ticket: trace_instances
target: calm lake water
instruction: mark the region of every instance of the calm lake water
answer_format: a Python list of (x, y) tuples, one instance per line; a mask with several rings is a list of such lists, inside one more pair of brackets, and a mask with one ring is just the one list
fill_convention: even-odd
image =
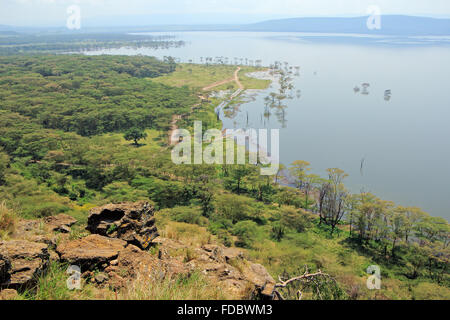
[[(309, 161), (315, 173), (324, 175), (326, 168), (338, 167), (349, 173), (346, 184), (352, 192), (369, 191), (386, 200), (391, 200), (400, 205), (421, 207), (433, 215), (442, 216), (450, 220), (450, 88), (449, 84), (450, 68), (450, 43), (448, 38), (408, 39), (329, 35), (312, 35), (291, 33), (187, 32), (175, 34), (187, 43), (185, 47), (160, 50), (126, 48), (100, 51), (94, 53), (165, 56), (170, 55), (185, 61), (192, 60), (199, 63), (201, 57), (226, 56), (233, 62), (234, 57), (262, 60), (263, 65), (269, 65), (275, 61), (286, 61), (292, 66), (301, 66), (300, 77), (295, 77), (295, 90), (301, 90), (301, 97), (286, 101), (287, 105), (284, 128), (274, 115), (265, 123), (261, 119), (265, 107), (263, 98), (276, 89), (276, 85), (272, 88), (259, 93), (254, 100), (241, 106), (234, 119), (224, 119), (225, 127), (245, 127), (248, 115), (250, 128), (280, 128), (280, 158), (282, 163), (287, 164), (299, 159)], [(353, 87), (369, 82), (368, 95), (354, 92)], [(391, 100), (385, 101), (385, 90), (391, 90)], [(362, 158), (365, 165), (361, 173)]]

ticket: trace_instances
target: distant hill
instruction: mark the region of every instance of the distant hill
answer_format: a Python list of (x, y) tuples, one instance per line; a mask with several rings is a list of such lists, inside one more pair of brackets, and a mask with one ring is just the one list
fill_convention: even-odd
[(369, 30), (366, 25), (368, 17), (342, 18), (300, 18), (273, 20), (242, 26), (238, 29), (242, 31), (260, 31), (283, 32), (306, 32), (329, 33), (355, 33), (393, 35), (403, 36), (426, 35), (450, 35), (450, 19), (439, 19), (423, 17), (418, 17), (395, 15), (387, 15), (381, 17), (381, 30)]
[(156, 25), (144, 27), (136, 27), (135, 30), (152, 32), (161, 31), (169, 32), (184, 31), (237, 31), (260, 32), (300, 32), (323, 33), (372, 34), (402, 36), (437, 36), (450, 35), (450, 19), (442, 19), (423, 17), (419, 17), (396, 15), (387, 15), (381, 17), (381, 30), (369, 30), (367, 27), (367, 17), (337, 18), (298, 18), (271, 20), (251, 24), (205, 25)]
[[(297, 32), (318, 33), (371, 34), (401, 36), (439, 36), (450, 35), (450, 19), (396, 15), (383, 15), (381, 18), (381, 30), (369, 30), (367, 27), (367, 21), (368, 17), (339, 17), (327, 18), (323, 17), (315, 18), (295, 18), (261, 21), (263, 22), (248, 24), (205, 24), (200, 25), (188, 24), (169, 24), (149, 25), (145, 26), (136, 22), (135, 26), (129, 21), (127, 26), (118, 24), (117, 26), (91, 27), (87, 26), (82, 29), (82, 33), (90, 33), (94, 32), (98, 33), (147, 32), (170, 32), (193, 31), (237, 31), (260, 32)], [(0, 31), (16, 31), (21, 33), (52, 32), (64, 33), (69, 31), (63, 27), (44, 28), (22, 27), (13, 27), (0, 25)]]

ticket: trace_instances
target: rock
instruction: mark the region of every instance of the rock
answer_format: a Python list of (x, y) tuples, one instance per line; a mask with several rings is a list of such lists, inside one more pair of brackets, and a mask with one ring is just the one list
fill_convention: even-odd
[(54, 251), (51, 250), (49, 251), (50, 261), (55, 262), (59, 262), (60, 260), (60, 258), (58, 254)]
[(240, 250), (236, 248), (225, 248), (223, 251), (223, 255), (224, 257), (226, 262), (229, 263), (232, 261), (242, 259), (244, 258), (243, 252)]
[(38, 220), (19, 220), (17, 224), (15, 233), (19, 235), (21, 235), (25, 233), (27, 233), (41, 229), (40, 228), (40, 221)]
[(191, 269), (181, 261), (174, 259), (161, 260), (147, 252), (142, 250), (137, 247), (129, 244), (125, 249), (120, 252), (118, 258), (118, 265), (113, 267), (117, 270), (121, 270), (121, 276), (135, 278), (138, 276), (142, 279), (145, 279), (150, 281), (156, 279), (161, 279), (167, 276), (169, 277), (173, 275), (183, 274), (187, 274)]
[(99, 273), (95, 276), (95, 280), (97, 284), (102, 284), (109, 280), (108, 274), (107, 276), (105, 273)]
[[(199, 248), (195, 249), (195, 258), (184, 264), (184, 268), (191, 270), (199, 270), (211, 280), (211, 282), (220, 287), (226, 295), (234, 299), (247, 299), (251, 297), (256, 297), (264, 299), (273, 299), (273, 294), (275, 282), (265, 268), (259, 264), (254, 264), (244, 258), (243, 250), (235, 248), (228, 248), (218, 245), (210, 244), (206, 244)], [(159, 250), (167, 252), (179, 252), (189, 247), (173, 240), (160, 238), (155, 241), (159, 244)], [(167, 261), (167, 255), (162, 255), (162, 261)]]
[(92, 269), (117, 258), (120, 250), (121, 250), (128, 244), (124, 241), (119, 239), (114, 239), (98, 235), (90, 235), (84, 238), (63, 243), (57, 247), (56, 251), (60, 256), (62, 260), (86, 269)]
[(41, 274), (47, 266), (49, 261), (49, 256), (48, 247), (46, 244), (30, 242), (23, 240), (14, 240), (12, 241), (6, 241), (0, 242), (0, 255), (5, 257), (10, 261), (11, 267), (8, 273), (8, 278), (3, 281), (0, 285), (12, 287), (29, 286), (35, 282), (37, 276)]
[(11, 269), (11, 265), (10, 262), (8, 258), (0, 254), (0, 284), (4, 282), (6, 282), (9, 277), (9, 270)]
[(149, 248), (153, 240), (159, 235), (154, 224), (155, 220), (153, 216), (154, 208), (146, 202), (131, 203), (111, 204), (91, 209), (88, 219), (88, 224), (86, 229), (92, 233), (113, 238), (119, 238), (142, 249)]
[(126, 286), (126, 280), (122, 277), (113, 272), (109, 274), (110, 279), (108, 283), (110, 289), (115, 291), (120, 289)]
[(249, 281), (254, 284), (257, 291), (262, 297), (268, 299), (272, 298), (275, 285), (275, 281), (270, 275), (265, 268), (265, 267), (259, 264), (250, 264), (249, 268), (242, 268), (242, 272), (245, 278)]
[(5, 289), (1, 291), (0, 292), (0, 300), (13, 300), (17, 298), (18, 297), (18, 293), (16, 290), (12, 289)]
[(52, 216), (45, 218), (45, 222), (49, 229), (54, 232), (68, 233), (71, 231), (70, 227), (77, 222), (77, 220), (70, 216), (65, 214), (60, 214), (56, 216)]
[(26, 240), (28, 240), (32, 242), (44, 243), (45, 244), (50, 248), (56, 248), (56, 242), (57, 244), (56, 238), (52, 237), (45, 236), (41, 235), (35, 235)]

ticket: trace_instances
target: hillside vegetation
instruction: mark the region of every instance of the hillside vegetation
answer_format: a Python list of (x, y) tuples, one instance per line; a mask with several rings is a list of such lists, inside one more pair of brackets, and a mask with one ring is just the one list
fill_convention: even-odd
[[(280, 177), (260, 176), (259, 166), (245, 165), (194, 165), (176, 166), (171, 162), (168, 135), (173, 115), (186, 115), (176, 125), (190, 129), (194, 120), (203, 120), (204, 129), (221, 127), (213, 108), (221, 101), (202, 102), (202, 87), (232, 76), (236, 66), (197, 66), (190, 64), (177, 65), (170, 57), (162, 61), (148, 57), (94, 56), (0, 56), (0, 222), (0, 237), (4, 240), (13, 239), (18, 220), (35, 219), (66, 213), (79, 221), (72, 229), (69, 238), (76, 239), (86, 235), (85, 227), (89, 209), (102, 204), (146, 200), (156, 207), (156, 224), (162, 235), (167, 238), (200, 245), (212, 242), (243, 249), (248, 258), (265, 266), (275, 279), (303, 274), (306, 264), (311, 271), (322, 270), (337, 280), (337, 287), (331, 287), (319, 294), (312, 288), (304, 288), (303, 299), (450, 299), (449, 254), (449, 223), (444, 219), (431, 217), (417, 208), (403, 208), (369, 194), (350, 195), (344, 187), (346, 174), (337, 168), (329, 169), (322, 178), (308, 174), (309, 162), (297, 161), (290, 167), (298, 188), (284, 187), (274, 182)], [(150, 291), (143, 292), (142, 284), (136, 283), (136, 290), (121, 292), (118, 298), (209, 298), (201, 294), (208, 285), (200, 274), (195, 277), (178, 281), (175, 286), (164, 282), (153, 284)], [(38, 282), (37, 288), (20, 295), (26, 299), (63, 299), (75, 297), (65, 287), (63, 266), (55, 263)], [(369, 290), (366, 285), (367, 267), (376, 264), (381, 268), (381, 290)], [(114, 292), (99, 292), (91, 286), (87, 286), (77, 296), (81, 298), (114, 298)], [(143, 133), (137, 143), (125, 140), (124, 133), (131, 129)], [(249, 89), (265, 88), (267, 81), (246, 81), (241, 82)], [(210, 288), (210, 298), (222, 298), (220, 293)], [(247, 67), (241, 73), (255, 71), (259, 69)], [(296, 298), (294, 291), (285, 293), (287, 297)]]

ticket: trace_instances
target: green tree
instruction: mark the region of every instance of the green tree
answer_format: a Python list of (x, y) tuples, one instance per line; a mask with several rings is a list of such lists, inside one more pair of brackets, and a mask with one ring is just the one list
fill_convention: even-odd
[(289, 171), (291, 175), (294, 179), (296, 185), (298, 189), (303, 190), (306, 176), (307, 176), (308, 171), (310, 171), (310, 163), (306, 161), (300, 160), (296, 160), (291, 164), (291, 168), (289, 168)]
[(134, 141), (134, 145), (138, 146), (139, 145), (138, 141), (146, 138), (147, 137), (147, 133), (144, 131), (136, 127), (133, 127), (125, 132), (124, 136), (125, 140), (130, 141)]
[(348, 176), (343, 170), (336, 168), (327, 169), (328, 175), (328, 179), (321, 185), (319, 199), (319, 205), (320, 223), (324, 223), (331, 226), (331, 233), (332, 235), (337, 225), (339, 224), (347, 210), (347, 198), (348, 194), (342, 181)]

